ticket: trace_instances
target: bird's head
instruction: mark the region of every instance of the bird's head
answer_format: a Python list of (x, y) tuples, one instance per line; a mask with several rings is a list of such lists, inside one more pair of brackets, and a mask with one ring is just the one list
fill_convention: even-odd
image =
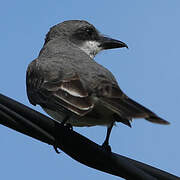
[(95, 55), (102, 50), (104, 50), (116, 48), (120, 48), (124, 47), (128, 48), (128, 47), (124, 42), (117, 40), (104, 36), (91, 24), (86, 21), (82, 20), (68, 20), (70, 21), (65, 21), (52, 27), (48, 33), (46, 37), (45, 43), (55, 38), (58, 38), (67, 40), (71, 42), (77, 46), (92, 58), (94, 58)]

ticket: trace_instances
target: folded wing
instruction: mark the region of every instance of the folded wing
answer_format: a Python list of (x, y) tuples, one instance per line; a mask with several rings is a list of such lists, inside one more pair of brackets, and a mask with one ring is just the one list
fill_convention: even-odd
[(94, 105), (90, 97), (87, 92), (84, 88), (77, 74), (67, 79), (63, 79), (55, 81), (47, 81), (43, 76), (43, 74), (40, 69), (36, 67), (36, 63), (37, 62), (33, 61), (28, 68), (27, 73), (26, 80), (27, 88), (27, 92), (29, 100), (33, 105), (40, 104), (43, 108), (47, 108), (51, 110), (60, 111), (67, 111), (72, 112), (78, 115), (82, 116), (91, 111)]

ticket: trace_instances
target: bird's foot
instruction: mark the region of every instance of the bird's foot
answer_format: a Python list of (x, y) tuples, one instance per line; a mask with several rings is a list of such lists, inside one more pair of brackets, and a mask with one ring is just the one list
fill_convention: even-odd
[[(54, 141), (53, 147), (56, 153), (59, 154), (60, 154), (59, 150), (58, 149), (58, 143), (57, 139), (59, 138), (58, 135), (58, 130), (59, 130), (57, 126), (59, 126), (59, 123), (55, 122), (55, 126), (54, 131), (55, 143)], [(69, 123), (61, 123), (62, 125), (70, 130), (73, 130), (73, 128), (71, 124)]]
[(54, 149), (57, 154), (61, 154), (60, 153), (58, 149), (58, 144), (56, 140), (55, 141), (55, 142), (53, 146)]
[(53, 147), (56, 153), (59, 154), (61, 153), (58, 151), (58, 142), (57, 140), (59, 137), (58, 133), (59, 134), (58, 130), (59, 132), (58, 125), (59, 127), (59, 123), (55, 121), (54, 131), (54, 135), (55, 141), (53, 145)]
[(69, 129), (69, 130), (73, 130), (73, 126), (69, 123), (67, 123), (63, 125)]
[(104, 142), (102, 145), (102, 147), (105, 151), (110, 152), (111, 152), (111, 147), (108, 143)]

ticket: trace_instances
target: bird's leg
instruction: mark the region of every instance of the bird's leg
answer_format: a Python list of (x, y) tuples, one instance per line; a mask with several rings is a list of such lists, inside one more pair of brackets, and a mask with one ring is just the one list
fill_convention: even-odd
[(103, 148), (108, 151), (111, 152), (111, 148), (109, 144), (109, 140), (111, 131), (114, 124), (114, 120), (108, 128), (107, 127), (107, 132), (105, 140), (103, 144), (102, 145)]
[[(58, 130), (57, 125), (58, 127), (59, 123), (55, 121), (55, 134), (54, 132), (55, 141), (54, 146), (53, 144), (54, 149), (58, 155), (60, 152), (58, 150), (58, 143), (56, 139), (58, 138)], [(66, 125), (66, 127), (67, 127), (72, 130), (72, 125), (71, 124), (67, 124), (66, 123), (68, 121), (69, 117), (70, 116), (66, 116), (62, 122), (61, 121), (61, 125), (63, 125), (64, 127), (65, 123)]]

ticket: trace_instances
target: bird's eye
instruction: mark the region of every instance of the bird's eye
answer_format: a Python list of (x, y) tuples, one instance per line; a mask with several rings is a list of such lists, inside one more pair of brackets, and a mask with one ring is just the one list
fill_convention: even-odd
[(86, 28), (85, 31), (89, 36), (92, 36), (94, 32), (94, 29), (90, 28)]
[(97, 30), (91, 27), (83, 27), (81, 28), (76, 31), (74, 32), (76, 33), (73, 33), (72, 37), (75, 39), (81, 40), (85, 41), (83, 40), (94, 40), (96, 39), (98, 35), (96, 31)]

